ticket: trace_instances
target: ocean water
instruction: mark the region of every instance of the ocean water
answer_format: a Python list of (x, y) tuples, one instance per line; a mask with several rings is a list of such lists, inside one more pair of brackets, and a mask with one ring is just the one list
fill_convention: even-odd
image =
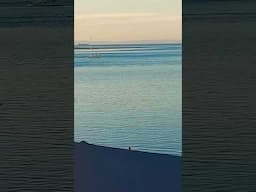
[(74, 134), (76, 143), (83, 140), (93, 144), (126, 149), (130, 146), (135, 150), (148, 152), (181, 155), (182, 147), (182, 83), (181, 44), (114, 44), (110, 45), (92, 45), (94, 46), (83, 45), (75, 46), (75, 132)]

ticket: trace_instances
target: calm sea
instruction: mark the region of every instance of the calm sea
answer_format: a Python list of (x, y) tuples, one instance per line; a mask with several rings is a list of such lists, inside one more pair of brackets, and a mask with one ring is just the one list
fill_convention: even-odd
[(93, 144), (127, 149), (130, 145), (135, 150), (158, 153), (181, 155), (182, 147), (182, 83), (181, 44), (115, 44), (110, 45), (96, 45), (92, 46), (84, 45), (75, 46), (75, 141), (79, 142), (83, 140)]

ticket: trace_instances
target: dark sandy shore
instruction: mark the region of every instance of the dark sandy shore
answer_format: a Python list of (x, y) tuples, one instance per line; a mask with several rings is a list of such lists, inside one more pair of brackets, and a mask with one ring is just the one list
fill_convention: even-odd
[(149, 153), (104, 147), (93, 145), (83, 142), (79, 143), (75, 143), (75, 192), (177, 192), (181, 191), (181, 157), (166, 155)]

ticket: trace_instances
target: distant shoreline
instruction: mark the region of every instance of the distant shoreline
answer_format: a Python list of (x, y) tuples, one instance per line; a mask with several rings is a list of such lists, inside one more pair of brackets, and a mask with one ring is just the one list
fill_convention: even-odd
[(183, 44), (179, 43), (90, 43), (77, 43), (75, 44), (74, 45), (74, 49), (94, 49), (111, 48), (115, 47), (122, 48), (143, 48), (143, 46), (158, 46), (165, 45), (180, 46)]

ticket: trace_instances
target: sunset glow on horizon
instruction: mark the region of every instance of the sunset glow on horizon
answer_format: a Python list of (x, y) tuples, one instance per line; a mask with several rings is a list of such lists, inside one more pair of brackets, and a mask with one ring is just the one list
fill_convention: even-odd
[(181, 42), (181, 27), (182, 23), (181, 18), (181, 0), (128, 0), (75, 0), (75, 41), (99, 41), (114, 42), (137, 41), (168, 41)]

